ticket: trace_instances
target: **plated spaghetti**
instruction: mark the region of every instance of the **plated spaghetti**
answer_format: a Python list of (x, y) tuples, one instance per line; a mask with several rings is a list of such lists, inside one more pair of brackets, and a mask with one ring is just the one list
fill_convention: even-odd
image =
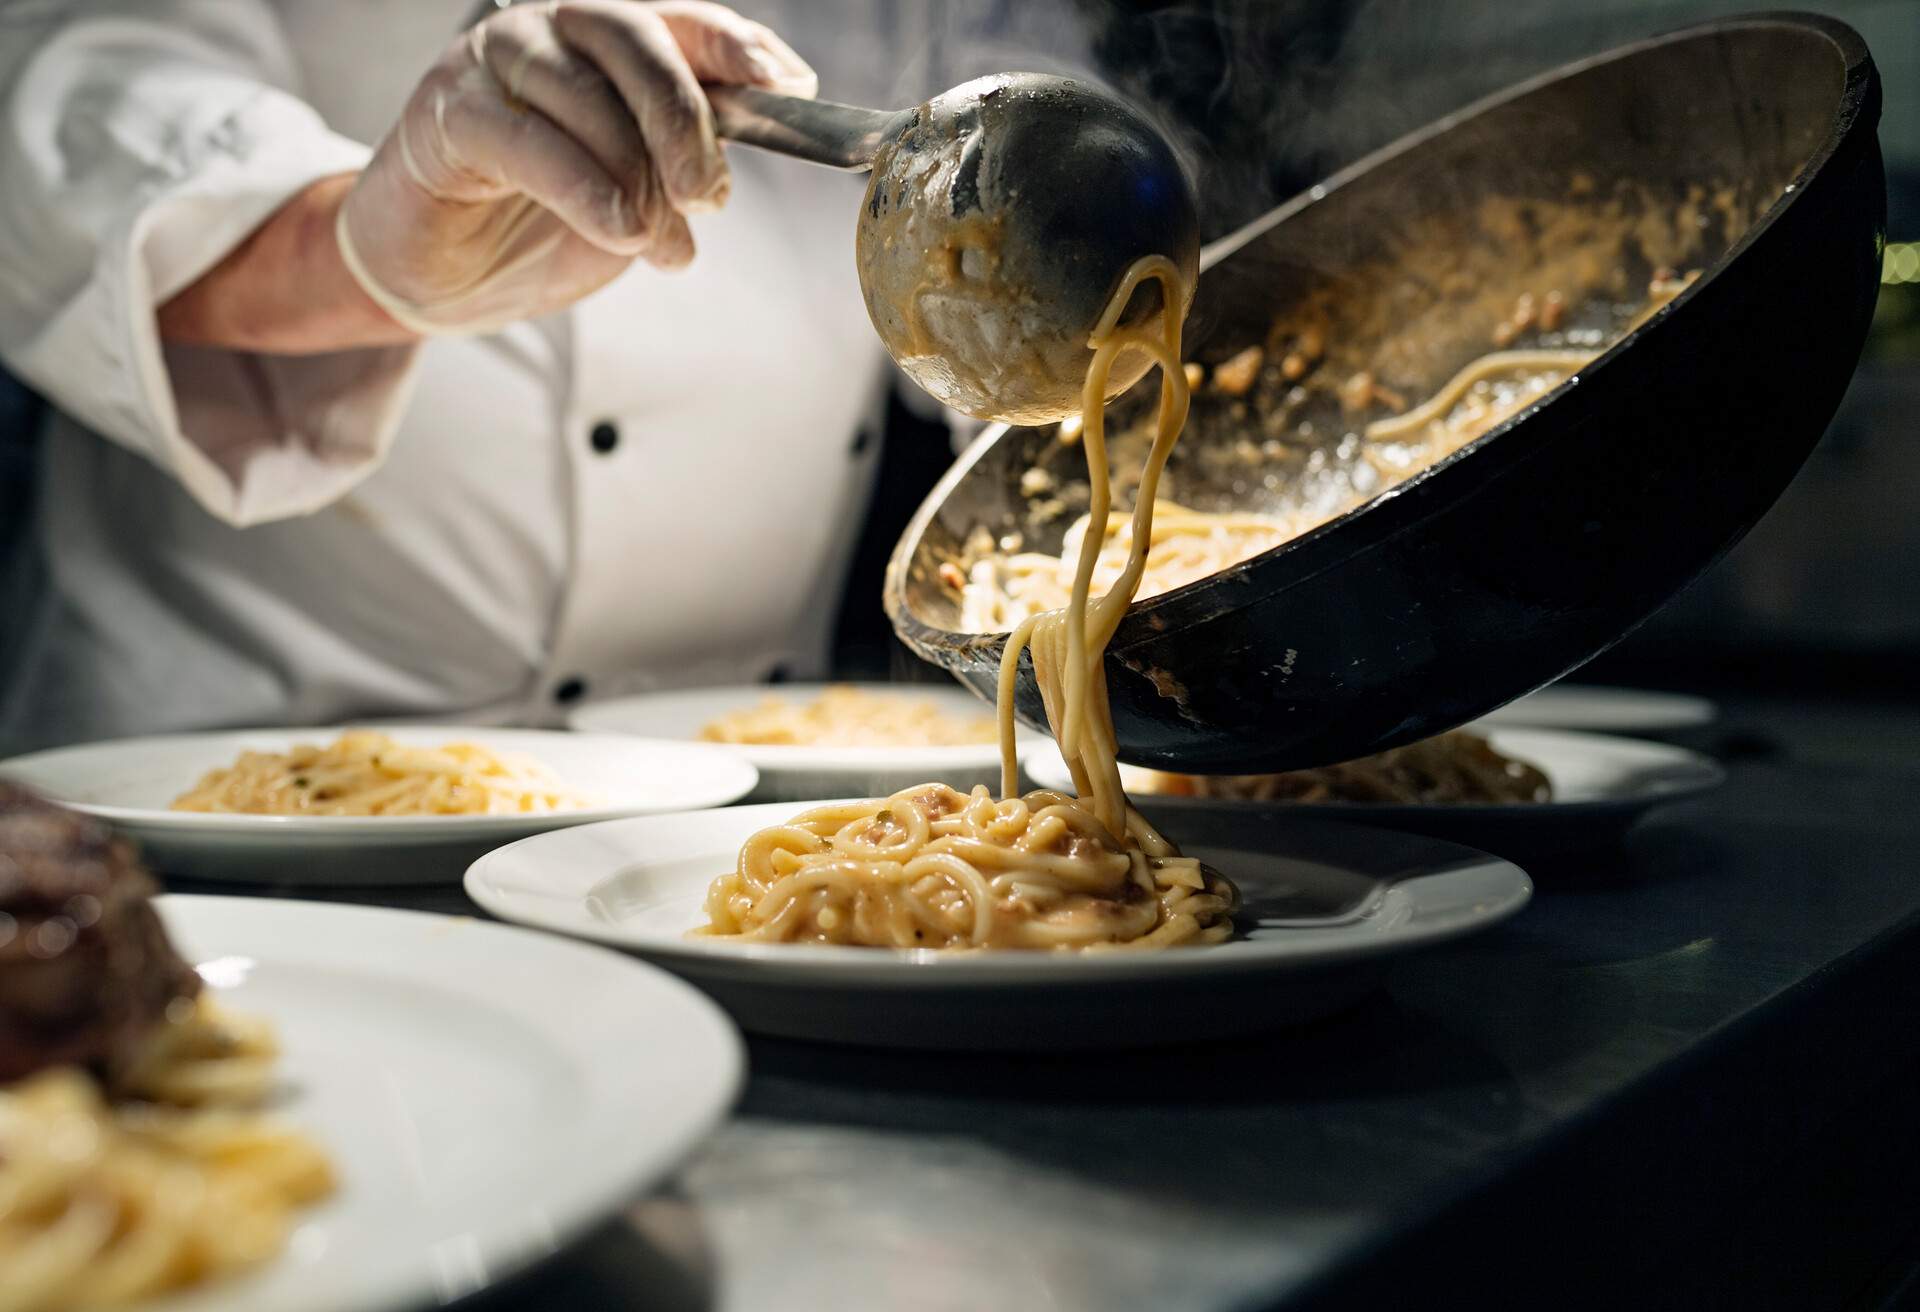
[(583, 808), (593, 800), (575, 792), (541, 762), (519, 754), (501, 753), (470, 742), (430, 747), (401, 744), (385, 733), (362, 730), (346, 732), (326, 747), (301, 744), (284, 753), (246, 751), (234, 765), (209, 771), (194, 787), (171, 802), (171, 810), (269, 815), (382, 816), (462, 816), (536, 814)]
[[(1085, 445), (1094, 497), (1085, 534), (1106, 543), (1110, 508), (1102, 407), (1108, 375), (1120, 351), (1144, 351), (1162, 368), (1159, 425), (1119, 567), (1103, 596), (1090, 596), (1097, 552), (1081, 555), (1062, 607), (1025, 619), (1006, 646), (997, 706), (1004, 778), (998, 801), (982, 786), (968, 796), (942, 784), (918, 785), (881, 800), (818, 808), (749, 838), (734, 869), (710, 885), (702, 934), (752, 940), (902, 948), (1086, 949), (1215, 943), (1230, 936), (1238, 895), (1231, 882), (1176, 849), (1128, 806), (1121, 788), (1101, 661), (1104, 648), (1142, 582), (1154, 536), (1154, 488), (1187, 414), (1188, 386), (1180, 362), (1180, 327), (1191, 290), (1187, 277), (1166, 257), (1150, 256), (1131, 266), (1094, 333), (1085, 389)], [(1013, 708), (1017, 661), (1029, 647), (1050, 722), (1075, 779), (1077, 797), (1055, 792), (1018, 793)], [(1150, 280), (1158, 283), (1162, 314), (1135, 328), (1116, 327), (1134, 293)]]
[(151, 903), (152, 879), (105, 827), (0, 781), (0, 926), (0, 1089), (0, 1310), (22, 1312), (114, 1306), (232, 1274), (269, 1260), (283, 1248), (297, 1208), (330, 1192), (334, 1180), (325, 1155), (299, 1132), (259, 1110), (275, 1086), (276, 1045), (266, 1024), (223, 1012), (204, 998), (199, 977), (174, 951)]
[(325, 1155), (299, 1132), (256, 1110), (270, 1086), (275, 1049), (266, 1026), (221, 1014), (203, 1001), (162, 1024), (152, 1053), (111, 1100), (96, 1078), (73, 1066), (50, 1068), (0, 1091), (0, 1306), (16, 1312), (117, 1305), (247, 1270), (279, 1254), (299, 1208), (332, 1192), (333, 1176)]
[(756, 704), (729, 712), (704, 725), (699, 736), (706, 741), (747, 745), (899, 747), (954, 746), (995, 742), (996, 724), (990, 715), (967, 716), (951, 714), (930, 699), (869, 692), (848, 684), (827, 688), (812, 700), (798, 703), (773, 694)]
[(1236, 893), (1225, 880), (1176, 850), (1136, 816), (1121, 836), (1108, 831), (1072, 796), (1043, 790), (996, 801), (983, 786), (966, 795), (944, 785), (927, 783), (886, 798), (817, 808), (749, 838), (735, 871), (714, 881), (706, 898), (707, 934), (750, 940), (916, 948), (1159, 947), (1224, 939), (1230, 932)]
[(1139, 786), (1141, 791), (1166, 795), (1260, 801), (1394, 805), (1505, 805), (1543, 803), (1552, 800), (1551, 783), (1543, 772), (1531, 764), (1499, 752), (1484, 736), (1466, 731), (1455, 731), (1350, 762), (1307, 770), (1248, 776), (1201, 776), (1151, 771)]

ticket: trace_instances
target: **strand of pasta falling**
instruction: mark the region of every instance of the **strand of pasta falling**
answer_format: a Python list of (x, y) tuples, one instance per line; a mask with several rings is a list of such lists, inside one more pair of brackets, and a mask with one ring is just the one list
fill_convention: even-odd
[[(1125, 567), (1110, 589), (1090, 609), (1088, 601), (1096, 552), (1080, 551), (1068, 607), (1028, 618), (1009, 637), (1000, 665), (997, 702), (1002, 762), (1002, 794), (1007, 798), (1018, 796), (1018, 765), (1014, 745), (1014, 702), (1019, 654), (1030, 647), (1047, 714), (1080, 797), (1091, 800), (1096, 817), (1118, 838), (1129, 833), (1128, 808), (1120, 780), (1101, 657), (1140, 584), (1151, 540), (1154, 503), (1165, 463), (1184, 426), (1191, 395), (1180, 361), (1181, 313), (1186, 301), (1186, 283), (1170, 258), (1157, 255), (1140, 258), (1127, 271), (1089, 340), (1094, 353), (1083, 389), (1084, 443), (1090, 488), (1087, 541), (1104, 541), (1111, 505), (1104, 423), (1104, 395), (1114, 359), (1129, 345), (1146, 351), (1160, 367), (1162, 378), (1157, 434), (1137, 488), (1132, 538)], [(1150, 276), (1162, 284), (1161, 337), (1156, 341), (1144, 325), (1116, 332), (1119, 319), (1137, 287)], [(1064, 663), (1064, 680), (1054, 679)]]
[[(1422, 404), (1407, 413), (1375, 421), (1366, 427), (1365, 436), (1368, 442), (1390, 441), (1415, 432), (1444, 417), (1475, 383), (1501, 373), (1559, 371), (1564, 378), (1586, 368), (1603, 353), (1603, 349), (1534, 349), (1491, 353), (1471, 361)], [(1656, 281), (1650, 289), (1648, 301), (1620, 331), (1619, 338), (1636, 331), (1698, 279), (1700, 270), (1695, 269), (1681, 277)]]

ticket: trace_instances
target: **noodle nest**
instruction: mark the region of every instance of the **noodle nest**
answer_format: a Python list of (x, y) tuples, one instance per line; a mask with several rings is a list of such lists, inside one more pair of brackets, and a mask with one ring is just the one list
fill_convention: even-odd
[[(755, 940), (907, 948), (1089, 949), (1215, 943), (1231, 937), (1238, 893), (1227, 879), (1181, 854), (1128, 806), (1120, 779), (1101, 655), (1140, 584), (1155, 536), (1153, 492), (1188, 412), (1189, 388), (1179, 357), (1181, 319), (1192, 290), (1174, 262), (1155, 254), (1128, 269), (1089, 341), (1093, 350), (1083, 391), (1085, 447), (1092, 493), (1084, 537), (1105, 543), (1110, 525), (1103, 409), (1107, 378), (1121, 351), (1144, 351), (1160, 366), (1162, 381), (1156, 439), (1145, 463), (1122, 559), (1102, 596), (1091, 598), (1094, 555), (1079, 558), (1060, 606), (1027, 617), (1011, 635), (1002, 654), (996, 703), (1002, 771), (1001, 801), (982, 786), (967, 795), (937, 782), (902, 790), (886, 800), (823, 807), (749, 838), (732, 872), (713, 881), (706, 903), (709, 924), (695, 933)], [(1019, 795), (1013, 703), (1021, 652), (1029, 650), (1047, 712), (1078, 795), (1044, 791)], [(1150, 278), (1161, 281), (1160, 319), (1122, 328), (1117, 324), (1136, 287)]]
[(1112, 833), (1071, 795), (1041, 790), (997, 801), (983, 785), (966, 794), (939, 783), (902, 790), (889, 798), (820, 807), (755, 834), (741, 849), (735, 871), (712, 882), (705, 907), (710, 923), (695, 934), (741, 940), (913, 948), (1026, 948), (1162, 947), (1229, 938), (1238, 895), (1229, 882), (1194, 859), (1181, 856), (1135, 814), (1123, 836)]

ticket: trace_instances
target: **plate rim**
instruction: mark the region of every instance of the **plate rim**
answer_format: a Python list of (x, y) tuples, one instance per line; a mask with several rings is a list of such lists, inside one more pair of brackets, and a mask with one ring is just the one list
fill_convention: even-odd
[[(637, 971), (672, 1001), (684, 1024), (699, 1026), (711, 1044), (713, 1061), (698, 1108), (676, 1134), (652, 1140), (646, 1153), (589, 1153), (581, 1156), (609, 1165), (590, 1179), (575, 1173), (550, 1173), (555, 1185), (539, 1206), (550, 1222), (556, 1252), (678, 1169), (707, 1141), (738, 1105), (747, 1078), (747, 1050), (742, 1032), (726, 1011), (693, 984), (640, 958), (591, 943), (487, 919), (361, 903), (223, 894), (162, 893), (153, 900), (171, 940), (191, 939), (194, 916), (243, 917), (273, 919), (298, 926), (303, 954), (290, 960), (309, 965), (313, 920), (409, 922), (430, 938), (454, 924), (499, 942), (535, 943), (542, 953), (562, 948), (589, 954), (611, 977)], [(501, 1287), (544, 1258), (527, 1247), (523, 1199), (495, 1209), (490, 1222), (463, 1228), (485, 1256), (482, 1281), (461, 1296)], [(424, 1250), (406, 1275), (357, 1312), (382, 1312), (441, 1305), (449, 1300), (435, 1282)], [(165, 1307), (217, 1312), (247, 1307), (257, 1291), (247, 1272), (232, 1279), (193, 1287), (165, 1300)], [(593, 1125), (604, 1132), (621, 1105), (601, 1099), (592, 1120), (583, 1118), (568, 1125)], [(583, 1041), (554, 1045), (576, 1060), (590, 1060), (607, 1045)], [(439, 986), (460, 997), (472, 988), (472, 975), (440, 973)], [(378, 974), (377, 965), (344, 952), (336, 954), (341, 966)], [(297, 1107), (275, 1110), (298, 1127), (303, 1124)], [(600, 1132), (574, 1138), (602, 1145), (609, 1136)], [(642, 1142), (637, 1135), (610, 1136), (626, 1145)], [(272, 1271), (279, 1257), (259, 1268), (260, 1276)]]
[[(760, 781), (757, 765), (721, 744), (642, 736), (527, 727), (420, 723), (365, 725), (349, 722), (330, 726), (266, 726), (145, 735), (72, 744), (0, 759), (0, 777), (34, 789), (58, 805), (132, 831), (180, 837), (192, 835), (216, 838), (354, 839), (406, 841), (474, 839), (524, 833), (529, 826), (558, 827), (724, 806), (750, 794)], [(716, 788), (697, 806), (676, 801), (661, 807), (642, 802), (598, 806), (574, 811), (493, 815), (351, 816), (279, 815), (184, 811), (96, 802), (55, 795), (25, 774), (48, 761), (148, 747), (251, 738), (326, 739), (364, 727), (386, 733), (397, 729), (407, 734), (598, 742), (622, 750), (666, 749), (678, 754), (694, 752), (736, 775), (724, 788)]]
[[(1618, 815), (1697, 797), (1721, 787), (1729, 776), (1723, 764), (1708, 755), (1678, 745), (1630, 735), (1537, 727), (1488, 725), (1483, 730), (1489, 739), (1542, 737), (1580, 740), (1580, 746), (1630, 749), (1648, 757), (1661, 757), (1669, 767), (1694, 770), (1692, 778), (1671, 780), (1670, 786), (1643, 789), (1625, 796), (1536, 803), (1420, 803), (1292, 802), (1237, 798), (1202, 798), (1141, 792), (1138, 796), (1155, 806), (1176, 809), (1222, 808), (1251, 811), (1276, 811), (1308, 818), (1373, 823), (1385, 819), (1457, 818), (1462, 821), (1533, 820), (1572, 822), (1585, 817)], [(1035, 781), (1028, 759), (1056, 749), (1051, 739), (1024, 748), (1019, 757), (1022, 774)]]
[[(707, 942), (683, 937), (637, 939), (581, 915), (578, 919), (548, 908), (576, 906), (588, 892), (546, 890), (530, 906), (489, 881), (497, 868), (536, 844), (575, 841), (621, 828), (641, 828), (686, 818), (670, 814), (611, 821), (533, 836), (494, 849), (469, 864), (461, 885), (488, 914), (505, 921), (607, 945), (704, 979), (725, 975), (736, 980), (765, 971), (769, 984), (798, 969), (819, 986), (914, 988), (1072, 987), (1150, 977), (1172, 981), (1310, 970), (1422, 948), (1500, 924), (1526, 907), (1535, 888), (1531, 877), (1514, 861), (1450, 840), (1395, 833), (1395, 841), (1420, 841), (1441, 850), (1446, 858), (1434, 867), (1392, 882), (1431, 895), (1437, 881), (1492, 875), (1504, 881), (1500, 900), (1456, 921), (1426, 923), (1390, 934), (1344, 939), (1305, 951), (1246, 941), (1187, 952), (1068, 954), (1014, 951), (960, 955), (929, 950)], [(747, 831), (798, 811), (849, 799), (825, 799), (724, 808), (706, 815), (736, 821)], [(1316, 831), (1339, 830), (1378, 843), (1383, 831), (1317, 816), (1309, 819)], [(602, 871), (595, 884), (617, 872)]]

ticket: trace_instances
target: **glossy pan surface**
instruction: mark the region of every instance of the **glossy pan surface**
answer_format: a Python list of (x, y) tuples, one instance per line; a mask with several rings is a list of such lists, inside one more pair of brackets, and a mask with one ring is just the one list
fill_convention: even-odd
[[(1287, 342), (1289, 315), (1325, 335), (1327, 383), (1364, 368), (1416, 404), (1481, 353), (1518, 295), (1554, 286), (1577, 294), (1571, 331), (1625, 326), (1654, 269), (1700, 271), (1693, 284), (1543, 399), (1431, 467), (1371, 499), (1346, 433), (1274, 429), (1225, 398), (1200, 399), (1169, 478), (1172, 496), (1197, 508), (1266, 510), (1364, 502), (1290, 541), (1200, 582), (1135, 604), (1108, 651), (1106, 673), (1122, 757), (1137, 763), (1206, 772), (1256, 772), (1345, 760), (1450, 729), (1554, 680), (1620, 639), (1733, 545), (1777, 499), (1825, 428), (1856, 366), (1877, 291), (1885, 212), (1877, 76), (1863, 42), (1840, 22), (1781, 13), (1713, 22), (1570, 64), (1468, 108), (1368, 158), (1208, 249), (1189, 327), (1190, 358), (1218, 363), (1250, 344)], [(1055, 552), (1072, 511), (1022, 493), (1025, 470), (1056, 470), (1067, 502), (1080, 453), (1047, 429), (997, 429), (982, 436), (933, 491), (901, 539), (886, 576), (885, 605), (902, 640), (991, 699), (1005, 633), (961, 633), (956, 592), (940, 578), (942, 562), (965, 563), (984, 533)], [(1022, 661), (1018, 711), (1030, 725), (1044, 723), (1029, 660)]]

